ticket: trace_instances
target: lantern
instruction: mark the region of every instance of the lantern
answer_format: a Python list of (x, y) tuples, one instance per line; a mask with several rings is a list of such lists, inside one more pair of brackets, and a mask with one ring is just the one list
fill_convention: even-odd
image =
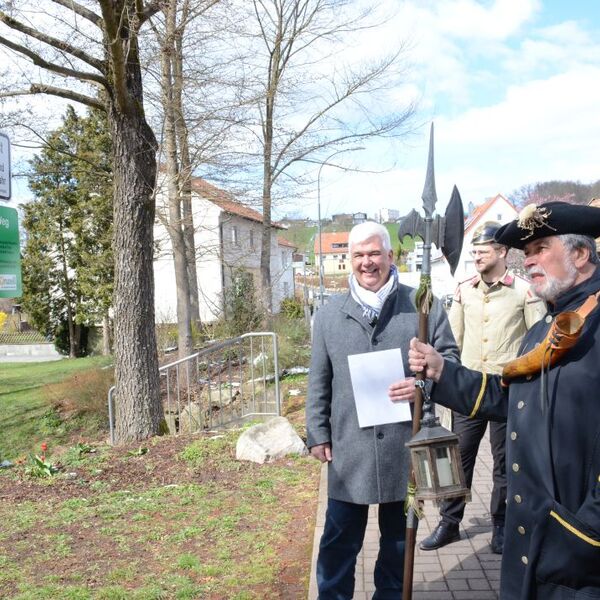
[(410, 449), (412, 465), (414, 471), (417, 490), (416, 497), (420, 500), (432, 500), (437, 504), (446, 499), (457, 497), (464, 497), (466, 502), (471, 500), (470, 490), (466, 487), (458, 443), (458, 436), (440, 425), (439, 420), (433, 414), (433, 409), (428, 397), (423, 406), (423, 418), (421, 422), (421, 428), (406, 445)]

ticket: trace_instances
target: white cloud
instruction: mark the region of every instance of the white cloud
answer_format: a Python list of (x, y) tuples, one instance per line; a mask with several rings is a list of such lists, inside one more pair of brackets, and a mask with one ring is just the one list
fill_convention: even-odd
[(453, 37), (470, 39), (503, 40), (518, 32), (523, 25), (532, 18), (539, 9), (541, 3), (537, 0), (497, 0), (490, 5), (486, 6), (474, 0), (450, 0), (435, 3), (436, 11), (439, 21), (439, 29), (445, 34)]

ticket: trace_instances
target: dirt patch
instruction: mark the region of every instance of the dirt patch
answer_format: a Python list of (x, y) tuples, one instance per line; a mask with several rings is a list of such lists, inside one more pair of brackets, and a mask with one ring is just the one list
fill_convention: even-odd
[[(89, 598), (113, 584), (137, 594), (155, 581), (164, 597), (207, 598), (306, 599), (318, 491), (319, 464), (309, 459), (288, 458), (265, 466), (235, 461), (231, 444), (220, 453), (212, 451), (214, 433), (160, 438), (117, 448), (98, 446), (96, 452), (66, 464), (52, 480), (27, 478), (22, 466), (0, 476), (0, 519), (11, 524), (0, 536), (0, 562), (5, 572), (0, 577), (0, 597), (9, 598), (28, 587), (55, 585), (57, 589), (79, 586), (89, 592)], [(181, 458), (188, 448), (199, 448), (197, 462)], [(240, 567), (246, 561), (256, 561), (246, 571)], [(292, 410), (293, 420), (301, 421), (297, 410)]]

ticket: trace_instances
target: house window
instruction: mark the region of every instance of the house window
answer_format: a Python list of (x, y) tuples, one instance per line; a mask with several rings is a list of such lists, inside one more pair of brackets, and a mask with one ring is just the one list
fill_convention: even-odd
[(251, 249), (253, 249), (255, 248), (254, 241), (254, 230), (252, 229), (250, 229), (249, 234), (249, 244)]
[(285, 281), (283, 283), (283, 294), (285, 298), (289, 297), (289, 282)]
[(346, 256), (347, 258), (346, 254), (342, 254), (341, 256), (342, 260), (346, 260)]
[(231, 229), (231, 241), (233, 245), (238, 246), (239, 246), (239, 236), (238, 227), (236, 226), (232, 226)]
[(287, 267), (286, 266), (286, 255), (285, 251), (281, 251), (281, 263), (283, 268)]

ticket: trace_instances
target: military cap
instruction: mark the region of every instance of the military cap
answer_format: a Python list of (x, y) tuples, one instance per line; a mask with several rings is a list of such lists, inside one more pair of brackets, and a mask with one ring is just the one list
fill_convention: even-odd
[(496, 232), (495, 241), (514, 248), (523, 249), (526, 244), (534, 240), (545, 237), (567, 234), (576, 234), (588, 236), (594, 238), (600, 236), (600, 209), (591, 206), (570, 204), (565, 202), (553, 201), (539, 205), (529, 204), (522, 209), (517, 219), (503, 226)]
[(492, 221), (487, 221), (475, 229), (471, 242), (474, 245), (487, 244), (495, 242), (495, 235), (501, 226), (500, 222)]

